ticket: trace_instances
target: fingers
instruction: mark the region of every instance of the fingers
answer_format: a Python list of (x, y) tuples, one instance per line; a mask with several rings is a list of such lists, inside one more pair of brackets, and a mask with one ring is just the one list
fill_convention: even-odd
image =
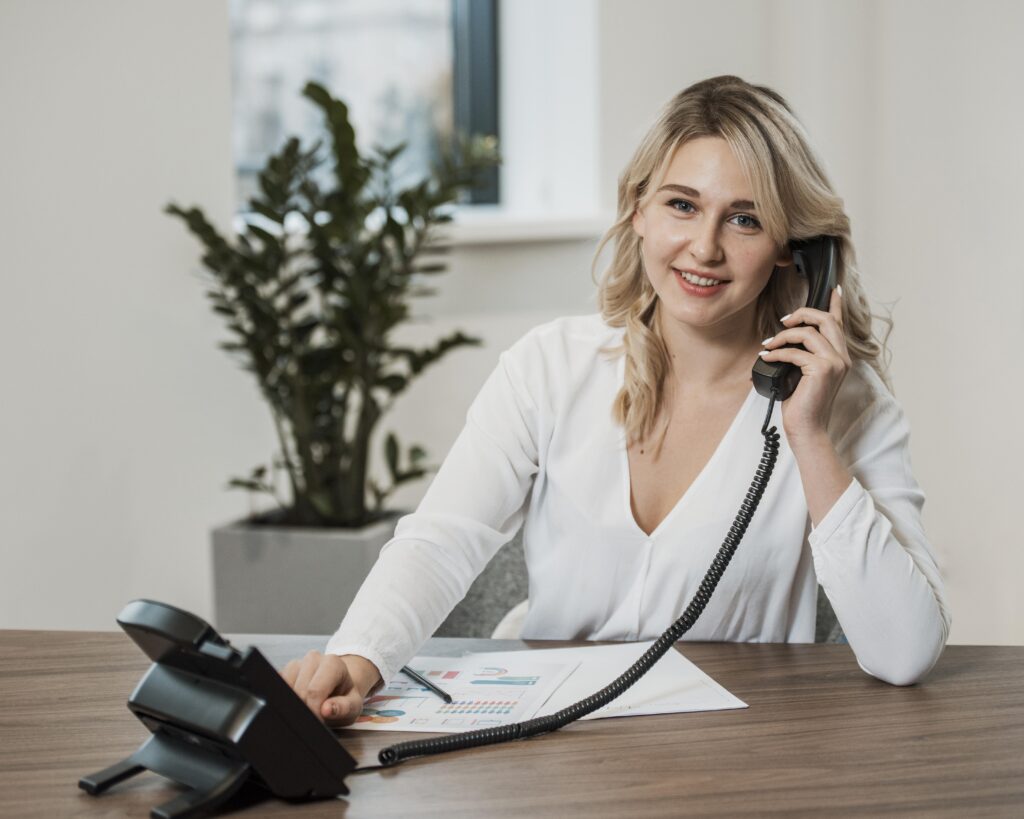
[(361, 714), (363, 706), (363, 699), (357, 690), (353, 689), (348, 695), (331, 697), (324, 701), (321, 707), (320, 714), (326, 724), (332, 727), (340, 727), (353, 724)]
[(803, 326), (782, 331), (770, 339), (761, 342), (767, 350), (783, 349), (789, 344), (800, 344), (810, 353), (826, 357), (843, 358), (834, 346), (817, 328)]
[(841, 287), (837, 285), (830, 295), (830, 306), (829, 313), (840, 327), (843, 327), (842, 304), (842, 291)]
[(352, 701), (343, 707), (337, 708), (338, 714), (343, 718), (359, 716), (351, 713), (362, 701), (360, 693), (355, 687), (344, 660), (335, 655), (324, 655), (317, 651), (310, 651), (300, 660), (291, 660), (282, 671), (282, 676), (286, 681), (313, 712), (322, 718), (328, 715), (334, 715), (334, 707), (323, 708), (325, 703), (331, 697), (350, 697)]
[(821, 360), (821, 356), (816, 356), (812, 353), (798, 348), (781, 348), (763, 351), (758, 355), (764, 360), (786, 362), (799, 366), (804, 375), (809, 375)]
[(791, 363), (799, 367), (804, 376), (820, 374), (840, 380), (845, 376), (848, 364), (835, 353), (825, 355), (794, 347), (781, 347), (777, 349), (766, 350), (759, 353), (760, 357), (767, 361), (775, 361)]
[(344, 696), (354, 692), (358, 695), (354, 688), (351, 676), (344, 661), (336, 655), (321, 656), (319, 665), (307, 685), (304, 698), (308, 706), (317, 714), (323, 716), (323, 704), (328, 698), (338, 695)]
[[(785, 329), (763, 343), (767, 349), (777, 349), (789, 344), (802, 344), (808, 352), (827, 357), (834, 357), (849, 366), (851, 362), (847, 350), (845, 334), (843, 329), (841, 296), (838, 288), (832, 291), (830, 309), (828, 313), (803, 306), (781, 320), (787, 329)], [(789, 359), (769, 359), (773, 360), (791, 360)]]
[(322, 656), (319, 651), (310, 651), (304, 656), (300, 662), (297, 676), (293, 687), (301, 698), (305, 699), (305, 695), (308, 685), (320, 663)]

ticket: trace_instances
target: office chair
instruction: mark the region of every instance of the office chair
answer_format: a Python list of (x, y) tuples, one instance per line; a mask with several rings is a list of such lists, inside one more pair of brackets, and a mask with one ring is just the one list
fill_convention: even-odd
[[(467, 594), (436, 631), (434, 637), (474, 637), (502, 639), (518, 639), (528, 606), (528, 582), (521, 528), (512, 540), (502, 547), (470, 588)], [(819, 585), (818, 591), (815, 643), (846, 643), (845, 636), (827, 597)]]

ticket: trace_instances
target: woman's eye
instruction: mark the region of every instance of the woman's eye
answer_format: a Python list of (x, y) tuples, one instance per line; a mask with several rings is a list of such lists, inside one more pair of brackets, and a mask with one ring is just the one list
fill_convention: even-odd
[[(678, 210), (683, 213), (688, 213), (692, 212), (693, 204), (685, 200), (673, 199), (667, 203), (671, 207)], [(681, 208), (676, 205), (683, 206)]]
[(760, 222), (755, 218), (747, 214), (738, 214), (733, 218), (737, 220), (736, 224), (741, 227), (754, 229), (762, 227), (761, 226)]

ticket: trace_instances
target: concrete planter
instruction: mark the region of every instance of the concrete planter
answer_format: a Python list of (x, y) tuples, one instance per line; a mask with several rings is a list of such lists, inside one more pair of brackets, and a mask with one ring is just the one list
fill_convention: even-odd
[(357, 530), (263, 526), (255, 526), (243, 521), (216, 528), (212, 532), (215, 627), (222, 632), (311, 634), (327, 635), (335, 631), (384, 544), (392, 538), (398, 514), (390, 518)]

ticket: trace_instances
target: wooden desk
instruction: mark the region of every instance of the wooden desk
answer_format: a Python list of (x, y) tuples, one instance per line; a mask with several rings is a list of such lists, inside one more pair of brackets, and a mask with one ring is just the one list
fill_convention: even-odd
[[(439, 817), (645, 816), (803, 814), (889, 815), (901, 812), (932, 816), (1024, 816), (1024, 647), (950, 646), (927, 680), (917, 687), (895, 688), (866, 677), (844, 645), (682, 644), (685, 655), (750, 706), (743, 710), (588, 721), (533, 739), (408, 761), (395, 768), (351, 775), (348, 799), (296, 806), (274, 801), (257, 804), (239, 815), (424, 818)], [(97, 798), (77, 789), (77, 779), (131, 753), (149, 735), (124, 704), (149, 662), (123, 633), (0, 631), (0, 817), (147, 816), (150, 807), (175, 796), (175, 787), (148, 772)], [(256, 643), (276, 665), (324, 643), (323, 637), (233, 637), (234, 644)], [(346, 731), (340, 739), (361, 765), (374, 763), (380, 747), (423, 735)], [(424, 650), (441, 654), (527, 646), (521, 642), (438, 639)], [(534, 647), (556, 647), (566, 643), (529, 643)]]

